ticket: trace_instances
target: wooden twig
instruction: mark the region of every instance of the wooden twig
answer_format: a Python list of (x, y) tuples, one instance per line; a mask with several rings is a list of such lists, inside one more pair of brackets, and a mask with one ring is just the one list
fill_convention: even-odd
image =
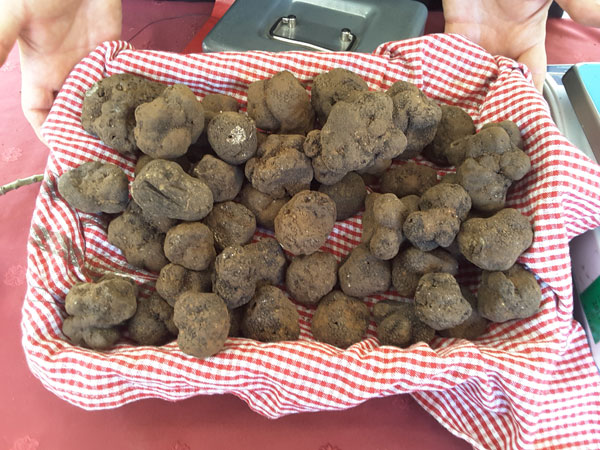
[(12, 182), (2, 186), (0, 186), (0, 195), (3, 195), (12, 190), (14, 190), (24, 186), (39, 182), (43, 180), (43, 174), (38, 174), (25, 178), (16, 180)]

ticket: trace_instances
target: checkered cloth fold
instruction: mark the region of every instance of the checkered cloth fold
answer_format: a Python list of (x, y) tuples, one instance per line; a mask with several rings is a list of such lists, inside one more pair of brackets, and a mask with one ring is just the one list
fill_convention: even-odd
[[(573, 303), (568, 240), (600, 224), (600, 169), (562, 136), (551, 119), (547, 104), (533, 86), (527, 69), (507, 58), (492, 56), (458, 35), (432, 35), (383, 45), (372, 54), (296, 52), (278, 53), (254, 52), (183, 55), (133, 49), (125, 42), (105, 42), (75, 67), (58, 96), (42, 132), (52, 149), (33, 218), (28, 247), (28, 286), (23, 309), (23, 344), (29, 366), (45, 387), (64, 400), (86, 409), (112, 408), (143, 398), (183, 399), (200, 394), (231, 393), (245, 400), (254, 411), (272, 418), (296, 412), (345, 409), (375, 397), (411, 393), (420, 404), (453, 433), (481, 449), (597, 448), (600, 444), (600, 380), (581, 327), (572, 318)], [(436, 101), (460, 106), (470, 113), (478, 128), (486, 122), (511, 119), (519, 125), (533, 166), (529, 174), (510, 189), (508, 205), (522, 211), (534, 225), (535, 243), (519, 260), (537, 275), (543, 292), (542, 310), (529, 319), (492, 325), (478, 341), (437, 338), (429, 345), (422, 343), (403, 349), (379, 345), (372, 325), (365, 340), (344, 350), (314, 341), (310, 333), (311, 309), (298, 306), (301, 318), (301, 339), (295, 342), (265, 343), (230, 337), (220, 353), (203, 361), (180, 353), (175, 342), (161, 347), (137, 346), (124, 342), (103, 353), (72, 346), (61, 333), (65, 295), (75, 282), (96, 280), (103, 273), (116, 272), (133, 278), (143, 289), (150, 290), (157, 275), (128, 265), (118, 249), (106, 242), (107, 216), (75, 212), (57, 193), (56, 180), (64, 172), (92, 159), (120, 165), (132, 180), (135, 160), (121, 155), (81, 129), (80, 118), (83, 94), (93, 83), (109, 75), (126, 71), (169, 84), (185, 83), (201, 98), (208, 93), (228, 93), (245, 105), (248, 84), (288, 69), (307, 85), (318, 74), (336, 67), (350, 69), (365, 79), (372, 90), (386, 89), (397, 80), (410, 80)], [(337, 224), (324, 247), (340, 259), (359, 243), (361, 232), (360, 215)], [(370, 306), (382, 298), (397, 298), (393, 292), (365, 299)], [(462, 281), (476, 285), (477, 280), (465, 274)], [(256, 238), (270, 234), (262, 229)]]

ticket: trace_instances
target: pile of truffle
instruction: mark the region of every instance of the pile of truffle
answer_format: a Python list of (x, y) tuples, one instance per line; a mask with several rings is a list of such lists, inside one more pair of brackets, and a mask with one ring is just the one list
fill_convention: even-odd
[[(99, 81), (83, 97), (82, 127), (122, 154), (139, 157), (132, 183), (119, 166), (89, 161), (59, 177), (58, 192), (73, 207), (86, 213), (109, 213), (108, 238), (131, 265), (157, 273), (155, 294), (140, 296), (133, 280), (110, 274), (94, 282), (75, 284), (66, 297), (63, 332), (73, 343), (96, 349), (108, 349), (123, 336), (144, 345), (161, 345), (175, 338), (182, 352), (203, 358), (219, 352), (228, 336), (241, 336), (267, 342), (298, 339), (301, 331), (296, 303), (312, 307), (311, 331), (316, 340), (345, 348), (363, 339), (373, 317), (381, 344), (405, 347), (417, 342), (429, 342), (437, 331), (444, 336), (474, 339), (484, 333), (489, 323), (529, 317), (540, 309), (541, 292), (534, 276), (515, 261), (532, 244), (533, 234), (529, 219), (516, 210), (504, 206), (510, 184), (524, 177), (530, 167), (517, 126), (511, 122), (489, 123), (476, 134), (472, 118), (459, 107), (437, 104), (411, 83), (398, 81), (386, 91), (371, 91), (357, 74), (338, 68), (314, 77), (310, 94), (293, 74), (286, 71), (248, 85), (246, 113), (234, 97), (208, 93), (201, 102), (186, 85), (167, 86), (132, 75), (118, 74)], [(337, 222), (362, 213), (362, 242), (340, 263), (331, 253), (320, 251)], [(476, 296), (456, 281), (460, 263), (483, 270)], [(405, 161), (421, 154), (439, 166), (456, 166), (456, 170), (438, 181), (437, 171), (426, 165)], [(379, 301), (370, 311), (364, 298), (393, 290), (407, 301)], [(275, 237), (253, 241), (257, 227), (273, 231)]]

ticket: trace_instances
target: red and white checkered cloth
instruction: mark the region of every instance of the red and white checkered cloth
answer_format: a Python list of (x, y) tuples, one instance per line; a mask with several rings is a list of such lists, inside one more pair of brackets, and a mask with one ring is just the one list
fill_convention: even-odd
[[(573, 303), (568, 242), (573, 237), (600, 224), (600, 169), (562, 136), (551, 119), (547, 105), (531, 83), (528, 71), (508, 58), (493, 57), (460, 36), (435, 35), (381, 45), (374, 54), (294, 52), (275, 54), (260, 52), (184, 55), (133, 50), (124, 42), (110, 42), (96, 49), (73, 70), (56, 101), (43, 130), (52, 151), (34, 214), (29, 243), (28, 288), (23, 310), (23, 344), (30, 369), (50, 391), (71, 403), (87, 409), (113, 408), (148, 396), (176, 400), (200, 394), (231, 393), (245, 400), (256, 412), (272, 418), (296, 412), (350, 408), (370, 398), (408, 392), (445, 427), (477, 448), (498, 449), (598, 448), (600, 444), (600, 380), (581, 328), (572, 318)], [(305, 82), (334, 67), (344, 67), (361, 75), (372, 89), (386, 89), (396, 80), (411, 80), (435, 100), (464, 107), (479, 126), (486, 122), (511, 119), (520, 126), (532, 164), (532, 171), (511, 189), (508, 204), (529, 217), (535, 228), (534, 245), (520, 258), (539, 278), (543, 293), (542, 310), (533, 318), (494, 325), (477, 341), (437, 338), (429, 345), (421, 343), (407, 349), (379, 346), (372, 325), (365, 340), (344, 350), (314, 341), (310, 333), (311, 310), (301, 306), (301, 339), (295, 342), (263, 343), (241, 338), (229, 338), (223, 351), (203, 361), (180, 353), (175, 343), (156, 348), (122, 343), (111, 351), (97, 352), (72, 346), (61, 334), (64, 296), (75, 282), (90, 281), (112, 270), (134, 278), (147, 292), (157, 275), (128, 266), (118, 249), (106, 242), (107, 216), (77, 213), (56, 193), (57, 176), (88, 160), (118, 163), (132, 179), (135, 160), (120, 155), (83, 131), (80, 124), (82, 95), (96, 81), (114, 73), (131, 72), (166, 83), (185, 83), (200, 97), (213, 92), (231, 94), (245, 105), (247, 84), (288, 69)], [(361, 231), (360, 216), (337, 224), (324, 248), (340, 258), (359, 242)], [(366, 299), (369, 305), (393, 293)], [(477, 283), (468, 273), (463, 275), (463, 282)]]

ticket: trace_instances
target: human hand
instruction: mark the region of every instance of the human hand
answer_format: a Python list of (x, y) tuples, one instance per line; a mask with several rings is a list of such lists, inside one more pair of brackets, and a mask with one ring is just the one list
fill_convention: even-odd
[(460, 0), (443, 0), (445, 23), (445, 32), (460, 34), (480, 45), (491, 54), (504, 55), (526, 65), (532, 73), (534, 84), (538, 90), (542, 91), (547, 62), (545, 48), (546, 22), (548, 10), (551, 4), (551, 0), (475, 0), (467, 2)]
[(22, 81), (21, 92), (22, 107), (25, 116), (41, 139), (40, 129), (58, 92), (71, 69), (102, 41), (118, 39), (121, 33), (121, 0), (0, 0), (0, 65), (3, 64), (16, 41), (19, 45)]

